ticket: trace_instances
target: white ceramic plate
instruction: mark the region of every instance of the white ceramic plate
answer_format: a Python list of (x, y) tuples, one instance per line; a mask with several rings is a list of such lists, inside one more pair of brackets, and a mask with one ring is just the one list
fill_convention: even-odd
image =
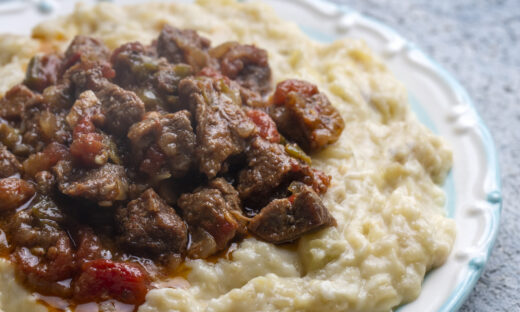
[[(328, 42), (343, 36), (362, 38), (378, 54), (382, 56), (390, 69), (408, 87), (410, 104), (420, 120), (432, 130), (445, 138), (454, 149), (454, 166), (445, 186), (447, 197), (446, 209), (449, 216), (455, 219), (458, 231), (456, 241), (452, 252), (445, 265), (429, 273), (425, 279), (420, 297), (416, 300), (399, 308), (400, 312), (423, 311), (456, 311), (468, 296), (479, 277), (488, 258), (498, 230), (501, 207), (500, 181), (495, 149), (490, 134), (478, 115), (467, 92), (454, 78), (412, 44), (388, 27), (347, 8), (338, 6), (322, 0), (263, 0), (275, 8), (284, 19), (294, 21), (310, 36), (319, 41)], [(24, 1), (0, 0), (0, 32), (13, 32), (27, 34), (37, 22), (55, 15), (69, 13), (73, 7), (72, 1), (42, 0)], [(121, 3), (142, 2), (138, 0), (114, 1)]]

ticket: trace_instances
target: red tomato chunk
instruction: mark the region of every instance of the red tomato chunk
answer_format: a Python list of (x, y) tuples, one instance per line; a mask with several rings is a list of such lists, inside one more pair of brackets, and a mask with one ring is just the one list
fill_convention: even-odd
[(109, 260), (100, 259), (87, 262), (82, 265), (82, 272), (74, 283), (74, 298), (80, 302), (99, 301), (106, 300), (110, 298), (126, 303), (139, 305), (144, 302), (149, 286), (149, 279), (146, 273), (139, 265), (125, 262), (116, 262)]
[(274, 104), (280, 105), (284, 103), (288, 94), (291, 92), (295, 92), (307, 96), (311, 96), (318, 93), (317, 86), (308, 82), (300, 80), (293, 79), (289, 79), (281, 82), (277, 84), (275, 92), (273, 96), (273, 100)]
[(262, 111), (258, 110), (251, 110), (247, 112), (248, 117), (255, 123), (258, 129), (260, 136), (265, 139), (272, 143), (280, 143), (280, 136), (275, 123), (268, 114)]

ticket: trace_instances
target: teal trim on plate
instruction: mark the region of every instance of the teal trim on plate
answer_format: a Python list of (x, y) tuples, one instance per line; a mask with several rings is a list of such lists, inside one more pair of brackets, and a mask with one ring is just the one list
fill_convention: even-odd
[[(494, 142), (490, 133), (479, 114), (473, 102), (465, 88), (445, 69), (413, 44), (403, 38), (398, 32), (379, 21), (363, 15), (363, 18), (406, 42), (407, 47), (421, 54), (428, 63), (431, 68), (450, 88), (462, 101), (468, 105), (475, 115), (477, 120), (477, 127), (482, 137), (489, 170), (494, 176), (495, 189), (490, 192), (487, 196), (487, 201), (496, 208), (492, 212), (489, 226), (485, 229), (484, 240), (484, 246), (485, 256), (471, 259), (468, 266), (468, 272), (458, 284), (450, 296), (437, 312), (454, 312), (458, 310), (466, 300), (482, 273), (490, 254), (498, 233), (501, 212), (502, 208), (501, 202), (501, 191), (500, 168)], [(453, 217), (454, 213), (454, 202), (455, 191), (453, 179), (450, 172), (444, 188), (447, 192), (447, 209), (448, 216)], [(434, 124), (428, 121), (427, 116), (420, 106), (412, 99), (410, 102), (412, 108), (418, 117), (427, 127), (429, 122), (432, 126)], [(313, 38), (319, 41), (330, 41), (331, 36), (322, 34), (315, 30), (307, 27), (302, 27), (303, 31)], [(335, 5), (343, 13), (359, 13), (343, 5), (339, 5), (328, 0), (313, 0), (319, 2)]]

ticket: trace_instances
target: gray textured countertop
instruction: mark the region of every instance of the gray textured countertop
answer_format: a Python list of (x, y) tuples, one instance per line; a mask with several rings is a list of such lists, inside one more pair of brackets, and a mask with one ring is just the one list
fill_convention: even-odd
[(478, 110), (493, 135), (499, 155), (502, 174), (503, 193), (503, 211), (498, 237), (488, 263), (477, 285), (460, 311), (520, 311), (520, 238), (518, 234), (520, 226), (520, 17), (520, 0), (455, 0), (451, 1), (407, 0), (333, 0), (381, 21), (392, 27), (405, 37), (415, 43), (456, 77), (467, 89), (475, 102)]

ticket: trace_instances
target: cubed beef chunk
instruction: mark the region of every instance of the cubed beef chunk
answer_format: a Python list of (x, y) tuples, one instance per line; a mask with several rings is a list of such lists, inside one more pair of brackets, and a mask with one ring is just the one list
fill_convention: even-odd
[(257, 47), (253, 45), (243, 45), (236, 42), (226, 42), (212, 49), (210, 55), (218, 59), (221, 72), (228, 77), (238, 82), (244, 88), (257, 92), (262, 95), (267, 94), (271, 89), (271, 70), (268, 61), (268, 55), (266, 50)]
[(246, 153), (248, 163), (247, 167), (239, 173), (237, 189), (242, 199), (255, 198), (264, 198), (269, 197), (270, 193), (278, 187), (288, 181), (300, 168), (300, 163), (286, 153), (283, 145), (275, 143), (270, 143), (257, 135), (252, 141)]
[(26, 72), (26, 76), (24, 82), (24, 84), (33, 90), (37, 91), (41, 93), (46, 88), (51, 85), (57, 84), (59, 77), (62, 61), (61, 57), (56, 54), (47, 54), (42, 56), (38, 55), (33, 57), (29, 63)]
[(199, 78), (186, 78), (180, 82), (181, 99), (187, 102), (195, 116), (197, 141), (196, 153), (199, 164), (199, 170), (211, 178), (221, 171), (223, 164), (229, 157), (243, 152), (246, 146), (246, 139), (253, 135), (256, 129), (254, 123), (249, 119), (241, 108), (240, 96), (236, 92), (230, 89), (223, 79), (217, 80), (204, 77)]
[(65, 223), (65, 216), (53, 201), (46, 197), (42, 197), (34, 201), (29, 208), (17, 212), (10, 220), (8, 227), (10, 240), (16, 247), (11, 256), (17, 270), (26, 282), (38, 291), (44, 294), (61, 296), (66, 297), (70, 296), (70, 289), (55, 282), (70, 278), (76, 269), (73, 245), (66, 231), (59, 226)]
[[(191, 232), (197, 234), (199, 238), (203, 236), (204, 231), (208, 233), (215, 240), (216, 250), (223, 250), (236, 235), (245, 233), (245, 218), (242, 216), (240, 208), (240, 200), (237, 192), (231, 185), (221, 178), (217, 178), (210, 182), (207, 186), (198, 188), (192, 193), (182, 194), (178, 201), (178, 205), (182, 212), (183, 219), (188, 223)], [(209, 253), (198, 250), (195, 252), (187, 252), (192, 255), (206, 255)], [(197, 248), (200, 248), (201, 242), (197, 242)], [(206, 245), (211, 246), (211, 241)], [(200, 228), (200, 230), (195, 229)]]
[(177, 111), (182, 107), (178, 100), (178, 85), (180, 80), (192, 74), (192, 67), (186, 64), (171, 64), (167, 62), (165, 58), (157, 58), (151, 54), (149, 50), (141, 44), (137, 42), (131, 42), (123, 45), (115, 50), (111, 58), (116, 74), (115, 81), (120, 85), (135, 92), (141, 99), (144, 103), (147, 111), (159, 110), (170, 111)]
[[(178, 87), (179, 83), (183, 78), (187, 77), (193, 73), (191, 66), (184, 64), (172, 64), (160, 62), (157, 70), (154, 74), (153, 78), (151, 82), (159, 94), (172, 96), (178, 94)], [(179, 102), (177, 106), (182, 105)]]
[(275, 199), (260, 211), (251, 221), (248, 226), (249, 231), (261, 239), (275, 244), (290, 242), (309, 232), (328, 226), (335, 225), (335, 220), (323, 204), (319, 196), (309, 187), (302, 184), (295, 186), (294, 184), (290, 186), (297, 189), (291, 197), (282, 199)]
[(19, 84), (14, 86), (8, 91), (6, 93), (4, 97), (0, 99), (0, 117), (9, 120), (20, 120), (23, 116), (25, 109), (36, 105), (42, 101), (42, 96), (32, 91), (24, 85)]
[(102, 63), (86, 61), (75, 64), (68, 69), (63, 76), (63, 80), (69, 82), (76, 97), (83, 92), (89, 90), (93, 91), (97, 94), (104, 86), (111, 84), (109, 80), (115, 76), (115, 73), (109, 63)]
[(128, 203), (127, 207), (121, 207), (117, 210), (116, 217), (119, 229), (121, 233), (118, 240), (124, 247), (134, 254), (148, 256), (157, 256), (168, 253), (180, 254), (184, 254), (188, 242), (187, 233), (187, 227), (183, 221), (176, 213), (174, 209), (166, 204), (153, 189), (148, 189), (138, 198)]
[(62, 70), (66, 70), (68, 68), (72, 65), (79, 61), (84, 62), (92, 61), (93, 62), (108, 62), (110, 55), (110, 51), (99, 39), (81, 35), (77, 35), (72, 41), (69, 45), (65, 53), (65, 58), (63, 62), (63, 66)]
[(185, 63), (191, 65), (195, 71), (198, 71), (209, 64), (210, 58), (207, 51), (211, 43), (209, 40), (198, 35), (196, 31), (188, 29), (183, 30), (175, 28), (169, 25), (165, 25), (160, 34), (157, 43), (157, 49), (158, 55), (164, 57), (171, 63)]
[(103, 127), (108, 133), (120, 136), (126, 135), (129, 127), (135, 122), (140, 121), (145, 111), (144, 103), (133, 91), (126, 90), (111, 82), (106, 78), (111, 78), (115, 75), (110, 67), (103, 66), (97, 63), (79, 63), (70, 68), (66, 73), (65, 76), (72, 81), (78, 97), (85, 91), (91, 90), (101, 103), (101, 114), (105, 119), (111, 121), (105, 123)]
[(276, 123), (280, 132), (288, 139), (296, 142), (305, 150), (309, 152), (319, 150), (330, 144), (336, 142), (339, 138), (345, 126), (344, 122), (340, 114), (331, 104), (325, 94), (319, 92), (316, 86), (307, 82), (298, 80), (286, 80), (278, 84), (273, 99), (274, 104), (270, 109), (270, 114)]
[(103, 114), (109, 122), (105, 124), (106, 130), (111, 134), (122, 136), (126, 135), (131, 125), (141, 120), (145, 112), (144, 104), (134, 92), (126, 90), (114, 84), (107, 84), (96, 94), (103, 106)]
[(97, 202), (101, 206), (111, 206), (114, 201), (121, 201), (127, 199), (128, 185), (128, 180), (125, 173), (124, 167), (108, 163), (99, 168), (86, 170), (74, 168), (71, 161), (60, 161), (53, 169), (57, 178), (59, 190), (64, 194), (73, 197), (78, 197)]
[(193, 160), (196, 141), (195, 135), (191, 126), (191, 115), (186, 109), (175, 113), (162, 115), (158, 113), (148, 113), (146, 117), (143, 121), (134, 124), (129, 131), (128, 136), (131, 141), (134, 155), (141, 160), (140, 165), (140, 170), (152, 176), (164, 171), (163, 168), (167, 164), (167, 170), (175, 177), (182, 177), (190, 168)]
[(34, 195), (35, 189), (33, 185), (26, 181), (18, 178), (4, 178), (0, 180), (0, 212), (13, 210), (19, 207), (30, 199)]
[(72, 84), (69, 80), (65, 80), (56, 85), (52, 85), (46, 88), (43, 92), (43, 101), (42, 106), (47, 109), (51, 111), (60, 111), (65, 109), (69, 109), (73, 104), (75, 99), (75, 91)]
[(150, 55), (149, 54), (145, 46), (138, 42), (130, 42), (124, 44), (116, 49), (115, 49), (110, 58), (113, 67), (116, 72), (116, 76), (114, 80), (120, 85), (125, 88), (145, 81), (149, 79), (153, 72), (157, 70), (157, 65), (158, 59)]
[(23, 168), (18, 160), (7, 148), (7, 147), (0, 143), (0, 178), (5, 178), (10, 177), (21, 172)]

